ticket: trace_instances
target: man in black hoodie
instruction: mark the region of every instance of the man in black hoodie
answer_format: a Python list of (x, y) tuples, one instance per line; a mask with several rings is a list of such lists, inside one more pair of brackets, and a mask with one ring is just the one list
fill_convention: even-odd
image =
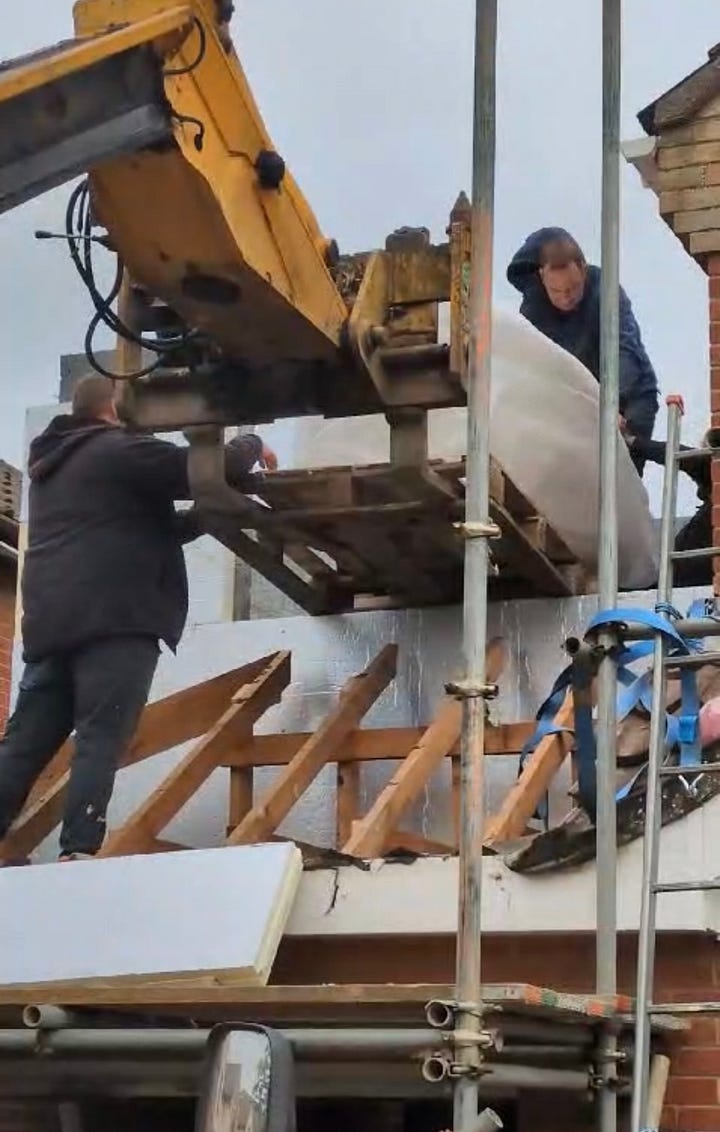
[[(600, 268), (587, 263), (580, 247), (571, 235), (562, 228), (548, 227), (532, 233), (512, 259), (507, 270), (507, 279), (522, 295), (520, 313), (550, 339), (576, 357), (600, 381)], [(619, 306), (620, 336), (620, 413), (632, 434), (642, 440), (651, 439), (658, 408), (658, 387), (655, 373), (644, 347), (639, 327), (626, 294), (620, 287)], [(642, 471), (643, 458), (637, 452), (634, 458), (638, 470)]]
[[(75, 731), (75, 747), (60, 841), (62, 860), (97, 853), (105, 834), (105, 820), (119, 758), (134, 733), (150, 689), (162, 641), (174, 652), (183, 632), (188, 606), (188, 586), (182, 544), (200, 533), (199, 526), (175, 511), (174, 500), (188, 500), (187, 449), (123, 429), (115, 408), (113, 382), (93, 376), (78, 383), (70, 415), (57, 416), (29, 448), (29, 530), (22, 577), (24, 669), (15, 708), (0, 744), (0, 842), (20, 811), (35, 780), (64, 741)], [(257, 436), (242, 436), (225, 448), (228, 479), (237, 482), (259, 461), (275, 465), (275, 458)]]

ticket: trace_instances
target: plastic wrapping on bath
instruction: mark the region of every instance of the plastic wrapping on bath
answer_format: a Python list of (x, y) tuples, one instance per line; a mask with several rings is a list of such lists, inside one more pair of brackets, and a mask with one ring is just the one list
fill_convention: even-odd
[[(580, 362), (550, 341), (516, 312), (496, 307), (493, 316), (493, 377), (491, 399), (491, 451), (510, 477), (591, 573), (596, 570), (598, 545), (599, 413), (599, 385)], [(382, 416), (334, 420), (309, 419), (298, 423), (295, 463), (297, 467), (379, 463), (389, 460), (389, 429)], [(653, 584), (657, 574), (656, 540), (646, 491), (633, 466), (623, 440), (618, 433), (618, 476), (619, 580), (623, 588), (640, 588)], [(456, 459), (466, 451), (466, 410), (450, 409), (430, 413), (429, 446), (431, 458)]]

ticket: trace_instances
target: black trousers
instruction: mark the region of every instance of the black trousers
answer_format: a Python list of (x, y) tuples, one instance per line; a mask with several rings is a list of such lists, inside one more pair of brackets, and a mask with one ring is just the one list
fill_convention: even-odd
[[(642, 439), (651, 440), (658, 411), (658, 393), (652, 392), (631, 399), (621, 406), (621, 411), (627, 422), (629, 433)], [(637, 454), (630, 454), (639, 475), (642, 476), (646, 460)]]
[(60, 842), (62, 853), (96, 853), (105, 837), (106, 816), (119, 759), (133, 735), (147, 699), (159, 654), (158, 642), (152, 637), (121, 636), (95, 641), (73, 652), (54, 655), (26, 665), (20, 684), (16, 705), (0, 744), (0, 839), (5, 835), (22, 808), (32, 786), (62, 743), (75, 732), (75, 750), (68, 787)]

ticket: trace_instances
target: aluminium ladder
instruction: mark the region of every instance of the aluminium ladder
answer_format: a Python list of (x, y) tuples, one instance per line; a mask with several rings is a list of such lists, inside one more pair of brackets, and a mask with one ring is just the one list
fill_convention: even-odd
[[(654, 640), (652, 679), (652, 704), (647, 774), (640, 926), (639, 930), (631, 1132), (647, 1132), (653, 1126), (648, 1109), (648, 1090), (650, 1071), (650, 1016), (659, 1012), (690, 1015), (720, 1011), (720, 1002), (686, 1002), (669, 1005), (653, 1003), (653, 990), (656, 937), (656, 904), (659, 895), (691, 891), (720, 890), (720, 879), (659, 883), (658, 878), (662, 809), (661, 782), (664, 777), (720, 772), (720, 763), (689, 765), (665, 765), (668, 752), (665, 739), (667, 669), (694, 667), (720, 661), (720, 653), (700, 652), (681, 657), (668, 655), (668, 638), (659, 631)], [(671, 610), (674, 562), (683, 559), (720, 557), (720, 546), (683, 551), (673, 551), (678, 467), (683, 460), (701, 455), (720, 458), (720, 449), (701, 449), (680, 451), (680, 424), (683, 408), (681, 397), (667, 397), (668, 427), (662, 505), (657, 611), (667, 614)], [(720, 623), (708, 618), (708, 629), (720, 636)]]

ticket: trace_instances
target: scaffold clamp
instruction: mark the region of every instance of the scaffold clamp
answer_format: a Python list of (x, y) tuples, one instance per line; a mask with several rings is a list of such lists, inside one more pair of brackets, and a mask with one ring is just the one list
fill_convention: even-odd
[(498, 525), (490, 520), (484, 521), (461, 521), (453, 524), (454, 528), (466, 539), (484, 538), (487, 539), (498, 539), (502, 537), (502, 530)]

